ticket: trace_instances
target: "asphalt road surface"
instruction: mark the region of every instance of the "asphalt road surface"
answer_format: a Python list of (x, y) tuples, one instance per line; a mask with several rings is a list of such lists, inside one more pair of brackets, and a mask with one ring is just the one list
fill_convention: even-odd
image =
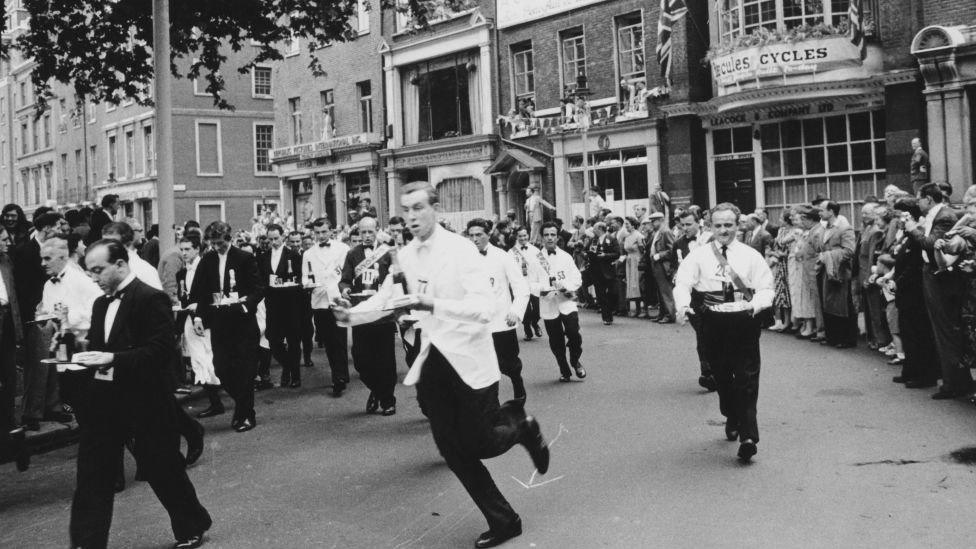
[[(976, 409), (963, 401), (930, 401), (929, 390), (908, 390), (889, 381), (898, 371), (867, 350), (834, 350), (778, 334), (764, 334), (759, 416), (762, 443), (752, 465), (735, 461), (736, 444), (725, 441), (716, 395), (700, 391), (691, 328), (625, 319), (605, 328), (595, 313), (582, 313), (586, 381), (561, 385), (545, 339), (522, 343), (529, 412), (537, 416), (552, 447), (552, 465), (547, 476), (534, 475), (529, 457), (521, 446), (487, 463), (495, 479), (523, 520), (524, 534), (505, 547), (571, 548), (718, 547), (974, 547), (976, 531), (973, 515), (976, 487), (972, 466), (952, 459), (949, 453), (975, 444)], [(320, 350), (301, 390), (276, 389), (258, 394), (258, 428), (243, 435), (229, 429), (230, 414), (205, 420), (207, 450), (190, 475), (215, 522), (206, 547), (468, 548), (487, 525), (439, 456), (410, 387), (398, 386), (399, 414), (388, 418), (363, 414), (367, 391), (356, 379), (341, 399), (328, 396), (324, 355)], [(0, 475), (0, 547), (65, 547), (75, 468), (75, 446), (36, 456), (29, 472), (20, 475), (8, 464)], [(116, 497), (111, 547), (167, 548), (173, 543), (167, 517), (146, 483), (133, 483), (134, 462), (127, 456), (128, 488)], [(510, 397), (512, 387), (503, 377), (501, 395)]]

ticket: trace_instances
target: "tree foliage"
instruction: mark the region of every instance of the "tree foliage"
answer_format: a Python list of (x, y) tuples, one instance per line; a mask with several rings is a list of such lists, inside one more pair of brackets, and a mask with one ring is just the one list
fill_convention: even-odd
[[(33, 59), (32, 82), (41, 108), (51, 95), (51, 84), (55, 81), (73, 85), (78, 96), (97, 102), (117, 104), (128, 96), (143, 104), (151, 104), (150, 94), (153, 78), (152, 48), (153, 44), (152, 0), (23, 0), (30, 17), (29, 28), (11, 43), (3, 42), (0, 52), (6, 58), (10, 48), (17, 48), (23, 57)], [(353, 40), (358, 34), (352, 26), (357, 9), (357, 0), (170, 0), (171, 70), (175, 77), (202, 78), (217, 107), (233, 109), (223, 96), (225, 85), (223, 71), (234, 70), (246, 75), (255, 64), (282, 59), (281, 44), (292, 37), (300, 37), (311, 51), (309, 66), (310, 74), (319, 75), (325, 72), (314, 51), (331, 43)], [(428, 7), (435, 0), (406, 0), (397, 7), (395, 0), (372, 0), (371, 10), (381, 6), (411, 11), (419, 28), (426, 26)], [(256, 54), (241, 66), (227, 67), (227, 51), (240, 51), (253, 43)], [(176, 60), (194, 58), (182, 72)], [(458, 4), (461, 0), (447, 0), (447, 4)]]

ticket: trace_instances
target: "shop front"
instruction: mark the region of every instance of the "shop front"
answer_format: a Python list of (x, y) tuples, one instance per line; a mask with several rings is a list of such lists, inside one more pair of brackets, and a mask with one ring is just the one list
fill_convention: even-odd
[(297, 227), (305, 226), (319, 217), (326, 216), (335, 225), (345, 225), (350, 223), (350, 214), (358, 210), (362, 198), (369, 197), (382, 220), (386, 211), (386, 199), (385, 184), (380, 176), (378, 151), (382, 145), (382, 138), (376, 134), (356, 134), (288, 147), (274, 149), (271, 154), (272, 163), (277, 166), (281, 190), (281, 200), (285, 210), (293, 211)]
[(553, 135), (556, 203), (559, 216), (567, 220), (579, 215), (587, 218), (598, 214), (599, 199), (591, 199), (594, 191), (612, 212), (619, 215), (632, 215), (637, 205), (650, 209), (652, 192), (661, 189), (659, 136), (655, 120), (646, 120), (638, 122), (604, 126), (584, 131)]

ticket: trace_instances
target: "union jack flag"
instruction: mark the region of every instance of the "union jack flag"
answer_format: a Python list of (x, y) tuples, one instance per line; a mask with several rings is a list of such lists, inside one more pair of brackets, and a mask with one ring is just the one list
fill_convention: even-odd
[(866, 42), (864, 30), (863, 11), (863, 0), (851, 0), (849, 7), (848, 17), (850, 24), (851, 41), (855, 46), (859, 47), (860, 53), (860, 57), (862, 61), (866, 58)]
[(658, 26), (658, 43), (656, 49), (657, 58), (660, 68), (660, 74), (670, 86), (671, 77), (672, 51), (672, 25), (686, 15), (688, 10), (685, 0), (661, 0), (661, 10)]

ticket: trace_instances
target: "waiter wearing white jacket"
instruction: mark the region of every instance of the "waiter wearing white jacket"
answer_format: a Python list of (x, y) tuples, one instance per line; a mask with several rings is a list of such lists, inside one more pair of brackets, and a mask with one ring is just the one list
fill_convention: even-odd
[[(440, 208), (437, 191), (428, 182), (415, 182), (403, 186), (401, 201), (407, 223), (415, 238), (398, 253), (398, 260), (407, 290), (414, 299), (410, 306), (421, 330), (420, 350), (403, 383), (418, 386), (418, 397), (427, 413), (435, 443), (450, 469), (454, 472), (487, 520), (489, 527), (475, 542), (477, 548), (493, 547), (521, 534), (521, 520), (500, 492), (481, 460), (501, 455), (517, 444), (525, 445), (538, 472), (544, 474), (549, 468), (549, 451), (536, 420), (526, 415), (522, 405), (511, 403), (499, 407), (498, 396), (499, 371), (489, 325), (494, 316), (494, 300), (488, 277), (475, 247), (465, 239), (440, 227), (437, 221)], [(353, 312), (375, 311), (397, 305), (391, 299), (397, 272), (392, 274), (377, 294), (356, 307)], [(340, 322), (357, 322), (343, 304), (333, 309)]]
[(341, 396), (349, 381), (348, 352), (348, 328), (338, 326), (332, 310), (332, 300), (340, 298), (339, 284), (349, 246), (332, 238), (329, 222), (326, 218), (320, 218), (312, 224), (317, 243), (303, 253), (301, 269), (305, 285), (313, 285), (311, 292), (311, 304), (317, 341), (325, 347), (330, 366), (333, 391), (333, 396)]
[[(569, 382), (571, 377), (570, 365), (579, 379), (586, 378), (586, 372), (580, 360), (582, 353), (582, 339), (579, 329), (578, 309), (574, 297), (582, 284), (582, 276), (575, 263), (574, 258), (558, 247), (559, 229), (555, 223), (548, 222), (543, 225), (542, 234), (544, 251), (540, 252), (538, 260), (545, 277), (542, 283), (542, 295), (540, 301), (540, 312), (548, 333), (550, 348), (556, 358), (560, 371), (559, 382)], [(568, 363), (566, 355), (567, 347), (570, 353)]]
[(501, 372), (510, 378), (513, 385), (514, 399), (524, 402), (526, 398), (524, 383), (521, 376), (522, 364), (519, 355), (519, 348), (516, 326), (525, 313), (529, 298), (529, 287), (522, 275), (518, 264), (503, 250), (488, 243), (492, 224), (487, 219), (477, 218), (467, 222), (467, 235), (476, 246), (483, 259), (484, 268), (488, 275), (495, 302), (494, 316), (490, 324), (494, 346)]

